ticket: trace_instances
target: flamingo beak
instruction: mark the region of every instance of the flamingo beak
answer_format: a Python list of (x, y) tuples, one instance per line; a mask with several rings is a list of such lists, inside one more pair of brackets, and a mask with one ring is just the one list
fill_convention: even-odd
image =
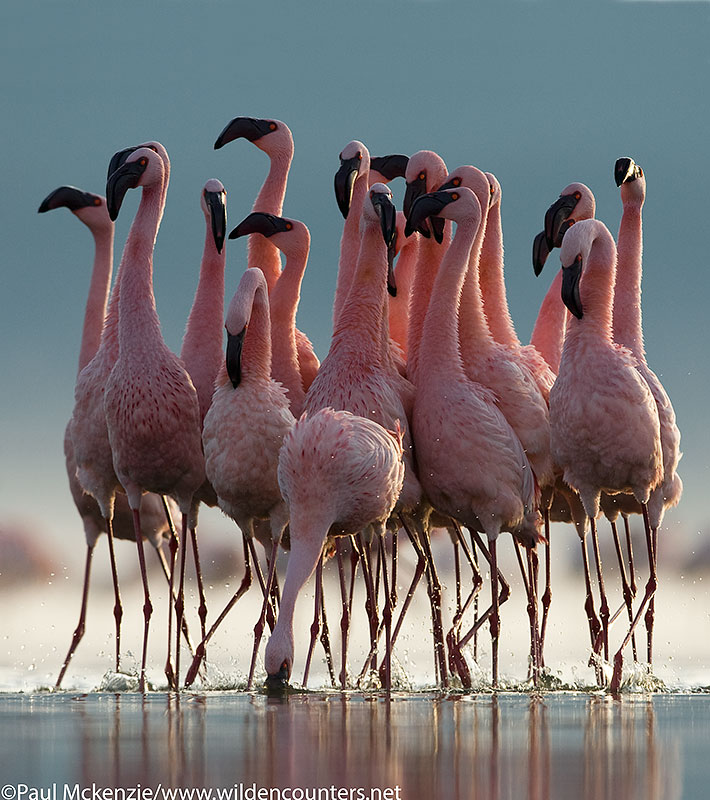
[(124, 198), (129, 188), (136, 188), (139, 184), (140, 179), (147, 166), (147, 160), (141, 159), (131, 162), (125, 162), (111, 173), (107, 181), (106, 192), (107, 204), (110, 220), (115, 221), (119, 213)]
[(561, 291), (561, 296), (565, 305), (576, 318), (580, 319), (583, 317), (583, 310), (580, 297), (579, 285), (582, 272), (582, 258), (579, 254), (571, 266), (567, 267), (563, 267), (563, 275)]
[(375, 194), (372, 198), (372, 203), (380, 219), (380, 223), (384, 241), (387, 247), (388, 266), (387, 287), (391, 296), (396, 297), (396, 285), (393, 266), (394, 262), (397, 230), (396, 229), (396, 209), (391, 199), (386, 194)]
[(114, 154), (110, 161), (107, 173), (107, 179), (121, 166), (124, 164), (128, 156), (139, 148), (139, 146), (132, 147), (129, 147), (119, 151)]
[(244, 138), (251, 142), (254, 142), (277, 129), (276, 123), (272, 120), (247, 117), (236, 117), (228, 123), (218, 137), (214, 144), (214, 149), (219, 149), (229, 142), (239, 138)]
[(630, 158), (627, 157), (618, 159), (615, 164), (614, 174), (616, 186), (619, 187), (624, 183), (633, 181), (637, 178), (635, 162)]
[(98, 196), (81, 190), (72, 186), (61, 186), (49, 194), (42, 202), (38, 209), (38, 213), (44, 213), (48, 211), (63, 207), (68, 208), (71, 212), (76, 211), (82, 208), (101, 205), (102, 199)]
[(536, 277), (540, 275), (543, 269), (545, 263), (550, 253), (547, 243), (545, 232), (541, 231), (535, 238), (533, 242), (532, 260), (534, 273)]
[(246, 325), (238, 334), (232, 334), (227, 331), (226, 365), (227, 373), (234, 388), (237, 388), (241, 380), (241, 356), (243, 347), (243, 343), (246, 330)]
[(442, 211), (445, 206), (454, 201), (455, 198), (447, 191), (437, 191), (431, 193), (420, 195), (412, 205), (404, 234), (408, 236), (416, 230), (420, 230), (425, 220), (432, 216), (436, 216)]
[(286, 662), (284, 662), (278, 672), (272, 675), (267, 676), (265, 683), (267, 690), (275, 692), (284, 692), (288, 687), (288, 682), (290, 675), (290, 671)]
[(334, 187), (336, 199), (340, 212), (346, 220), (350, 209), (355, 182), (359, 173), (361, 159), (357, 157), (349, 159), (341, 159), (341, 165), (334, 178)]
[(383, 182), (388, 182), (400, 177), (404, 178), (409, 159), (406, 155), (397, 154), (380, 157), (371, 158), (370, 167), (370, 171), (379, 173), (383, 178)]
[(426, 177), (417, 177), (416, 179), (408, 183), (405, 193), (403, 204), (403, 211), (407, 220), (407, 224), (405, 228), (405, 235), (410, 236), (415, 230), (426, 238), (431, 238), (431, 233), (429, 226), (425, 222), (418, 227), (411, 226), (409, 220), (412, 208), (416, 200), (421, 196), (426, 193)]
[(233, 229), (229, 235), (229, 239), (235, 239), (250, 234), (257, 233), (262, 235), (267, 238), (277, 233), (289, 231), (287, 220), (265, 212), (252, 212)]
[(544, 224), (548, 250), (561, 246), (560, 226), (570, 215), (577, 205), (578, 199), (573, 194), (562, 196), (549, 207), (545, 215), (545, 222)]
[(227, 223), (225, 193), (223, 192), (214, 192), (204, 191), (205, 200), (210, 216), (212, 233), (217, 251), (221, 254), (226, 234), (226, 227)]

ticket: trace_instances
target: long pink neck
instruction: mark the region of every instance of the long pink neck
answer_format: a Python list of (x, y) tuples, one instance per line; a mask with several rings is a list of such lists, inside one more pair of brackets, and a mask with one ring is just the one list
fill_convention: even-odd
[(296, 339), (296, 315), (300, 297), (300, 291), (309, 251), (308, 242), (304, 247), (287, 255), (285, 267), (278, 281), (271, 292), (270, 302), (272, 351), (272, 362), (271, 373), (274, 380), (281, 382), (287, 390), (288, 397), (292, 412), (297, 419), (300, 415), (305, 401), (305, 394), (299, 368)]
[(568, 312), (561, 298), (562, 270), (558, 270), (542, 302), (531, 337), (530, 344), (534, 346), (542, 356), (555, 374), (559, 371), (559, 366), (564, 340)]
[[(282, 215), (283, 206), (290, 166), (292, 158), (292, 152), (270, 154), (270, 167), (269, 172), (254, 203), (252, 211), (269, 213), (278, 216)], [(259, 234), (250, 234), (248, 241), (248, 268), (257, 267), (261, 269), (265, 276), (270, 293), (279, 278), (281, 271), (281, 260), (279, 250), (266, 238)]]
[(501, 204), (497, 202), (488, 211), (485, 233), (479, 263), (479, 278), (484, 310), (490, 331), (495, 341), (508, 346), (521, 346), (509, 313), (504, 278), (504, 256), (501, 220)]
[(241, 368), (243, 380), (255, 380), (259, 382), (266, 382), (270, 380), (271, 366), (271, 338), (268, 295), (261, 285), (255, 291), (250, 319), (245, 335), (242, 353)]
[(579, 343), (591, 338), (612, 344), (612, 306), (615, 276), (615, 247), (611, 235), (595, 237), (584, 266), (580, 286), (580, 295), (583, 312), (582, 320), (572, 316), (568, 321), (565, 342), (565, 351), (569, 345), (573, 349)]
[(163, 208), (162, 189), (155, 186), (143, 187), (140, 205), (125, 245), (120, 270), (120, 285), (118, 331), (120, 355), (137, 359), (142, 362), (152, 360), (156, 342), (163, 343), (153, 290), (152, 274), (153, 268), (153, 251)]
[(439, 377), (450, 377), (453, 373), (463, 377), (463, 367), (459, 347), (459, 310), (461, 294), (467, 269), (472, 246), (476, 232), (476, 225), (470, 220), (463, 220), (457, 223), (456, 233), (446, 252), (436, 276), (427, 312), (419, 350), (419, 364), (417, 372), (417, 386), (424, 381), (430, 382)]
[(409, 380), (416, 384), (419, 367), (419, 351), (427, 313), (433, 289), (440, 266), (450, 245), (451, 237), (451, 222), (446, 220), (442, 244), (438, 244), (433, 238), (421, 240), (412, 285), (409, 309), (409, 321), (407, 351), (407, 375)]
[(350, 209), (344, 223), (343, 233), (341, 239), (339, 263), (333, 310), (333, 325), (335, 329), (349, 293), (358, 262), (358, 257), (360, 246), (360, 221), (365, 198), (368, 190), (368, 182), (369, 168), (358, 175), (354, 185)]
[(459, 311), (459, 339), (461, 350), (461, 356), (464, 364), (469, 364), (486, 356), (491, 350), (494, 344), (494, 340), (490, 332), (484, 312), (483, 301), (479, 281), (479, 262), (486, 222), (483, 220), (476, 235), (471, 251), (461, 296)]
[(388, 297), (388, 310), (389, 334), (401, 347), (406, 357), (407, 354), (410, 301), (414, 276), (414, 270), (418, 254), (420, 237), (416, 234), (413, 241), (408, 243), (400, 253), (396, 267), (395, 276), (397, 291), (396, 297)]
[(82, 370), (94, 356), (99, 349), (106, 316), (112, 269), (113, 253), (114, 227), (109, 227), (92, 230), (95, 246), (95, 252), (90, 284), (86, 305), (79, 357), (78, 373)]
[(381, 365), (383, 343), (382, 330), (383, 324), (382, 319), (386, 290), (386, 268), (387, 260), (386, 247), (379, 227), (376, 223), (366, 225), (363, 232), (362, 241), (355, 274), (348, 296), (348, 301), (337, 321), (333, 337), (333, 345), (348, 348), (358, 354), (358, 358), (374, 365)]
[(210, 406), (216, 378), (223, 360), (223, 330), (225, 279), (224, 275), (226, 251), (218, 253), (211, 230), (208, 223), (197, 288), (184, 335), (181, 352), (181, 358), (195, 386), (197, 393), (202, 420)]
[(639, 202), (625, 202), (618, 234), (617, 271), (613, 310), (613, 335), (616, 342), (630, 349), (637, 358), (645, 363), (645, 357), (643, 337), (641, 301), (642, 255), (643, 238), (642, 229), (642, 210)]

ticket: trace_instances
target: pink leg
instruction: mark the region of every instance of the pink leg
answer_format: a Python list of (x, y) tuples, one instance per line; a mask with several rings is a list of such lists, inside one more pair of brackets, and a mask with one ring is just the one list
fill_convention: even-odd
[(583, 564), (586, 592), (585, 609), (587, 616), (590, 633), (591, 644), (594, 652), (597, 638), (601, 632), (601, 626), (595, 613), (593, 599), (589, 566), (586, 543), (586, 531), (580, 540), (582, 551)]
[(182, 527), (179, 551), (180, 557), (180, 570), (178, 596), (176, 606), (176, 646), (175, 669), (175, 683), (176, 689), (180, 684), (180, 634), (184, 613), (184, 590), (185, 570), (188, 535), (187, 514), (182, 514)]
[[(266, 585), (255, 547), (254, 538), (248, 538), (248, 545), (251, 552), (252, 560), (254, 566), (254, 570), (263, 595), (265, 595), (266, 589)], [(272, 632), (275, 624), (275, 615), (271, 600), (271, 596), (269, 596), (266, 612), (266, 622)], [(271, 566), (267, 555), (267, 562), (270, 570)]]
[(345, 690), (346, 686), (347, 674), (346, 665), (349, 629), (349, 605), (345, 582), (344, 561), (342, 550), (342, 542), (340, 536), (336, 540), (336, 553), (337, 559), (342, 602), (341, 631), (341, 664), (340, 679), (341, 689)]
[[(631, 592), (631, 588), (627, 580), (626, 571), (618, 533), (616, 523), (612, 521), (610, 521), (619, 568), (622, 584), (622, 590), (624, 601), (627, 611), (630, 625), (633, 620), (633, 609), (632, 611), (633, 596)], [(637, 650), (636, 646), (635, 635), (632, 635), (632, 646), (633, 658), (636, 663), (637, 659)]]
[[(170, 584), (170, 568), (166, 561), (162, 546), (154, 549), (163, 573), (169, 587), (169, 593), (172, 598), (172, 603), (176, 602), (176, 596)], [(195, 649), (190, 636), (188, 626), (184, 617), (182, 631), (183, 637), (191, 655), (194, 655)], [(168, 642), (172, 641), (171, 635)]]
[(138, 508), (133, 510), (134, 529), (136, 537), (141, 576), (144, 592), (144, 604), (143, 608), (144, 622), (144, 629), (139, 690), (141, 693), (145, 693), (145, 671), (147, 656), (147, 650), (149, 627), (150, 619), (152, 615), (152, 605), (150, 600), (143, 543), (143, 538), (141, 533), (140, 516)]
[(608, 661), (609, 655), (608, 630), (610, 613), (604, 584), (602, 568), (596, 524), (596, 520), (590, 518), (593, 550), (595, 558), (595, 562), (600, 594), (600, 615), (602, 630), (604, 650), (604, 658)]
[(116, 563), (114, 545), (114, 539), (112, 525), (112, 520), (107, 519), (107, 533), (112, 579), (114, 591), (114, 606), (113, 613), (115, 621), (116, 635), (116, 672), (119, 672), (120, 658), (121, 623), (123, 614)]
[(383, 615), (385, 627), (386, 642), (385, 659), (385, 689), (388, 694), (391, 690), (391, 628), (392, 614), (391, 597), (388, 584), (388, 579), (386, 565), (386, 557), (384, 541), (384, 536), (378, 536), (379, 545), (383, 567), (382, 571), (384, 602)]
[(372, 579), (368, 555), (364, 548), (361, 534), (357, 534), (354, 540), (357, 546), (366, 586), (366, 611), (368, 616), (370, 632), (370, 652), (357, 681), (361, 681), (370, 669), (376, 666), (378, 623), (378, 611), (375, 598), (375, 591)]
[(321, 634), (320, 639), (323, 647), (332, 688), (336, 688), (335, 673), (334, 675), (333, 658), (330, 643), (329, 629), (327, 621), (323, 583), (323, 573), (321, 569), (320, 582), (320, 587), (321, 601), (320, 605), (321, 617)]
[(198, 589), (199, 604), (198, 613), (201, 624), (201, 632), (203, 641), (206, 634), (206, 627), (207, 609), (200, 562), (197, 538), (196, 533), (196, 529), (192, 528), (190, 531), (192, 542), (193, 555)]
[[(652, 665), (653, 643), (653, 630), (655, 614), (655, 591), (648, 602), (648, 609), (645, 618), (645, 624), (647, 632), (647, 656), (648, 664)], [(657, 528), (651, 529), (652, 537), (653, 569), (657, 577), (657, 547), (658, 543)]]
[(550, 530), (549, 509), (545, 508), (544, 512), (545, 532), (546, 542), (544, 546), (545, 558), (545, 590), (541, 599), (542, 607), (542, 619), (539, 638), (540, 656), (540, 665), (544, 667), (544, 644), (548, 617), (552, 594), (551, 589), (551, 562), (550, 539)]
[(448, 679), (445, 647), (441, 609), (441, 586), (435, 566), (428, 536), (425, 534), (422, 538), (422, 548), (425, 554), (428, 568), (427, 573), (429, 593), (432, 610), (434, 629), (435, 650), (438, 658), (438, 667), (441, 684), (444, 688), (448, 687)]
[(492, 686), (496, 687), (498, 683), (498, 649), (500, 625), (499, 608), (499, 597), (497, 587), (497, 578), (498, 574), (497, 561), (497, 544), (496, 539), (489, 539), (489, 547), (491, 559), (492, 612), (490, 619), (490, 627), (492, 646)]
[(205, 649), (210, 640), (217, 629), (232, 608), (241, 597), (251, 586), (252, 578), (247, 537), (243, 535), (243, 541), (245, 572), (240, 585), (237, 591), (217, 618), (197, 648), (196, 652), (186, 677), (185, 684), (185, 688), (189, 687), (194, 681), (196, 677), (201, 663), (205, 655)]
[(78, 624), (73, 634), (71, 643), (55, 685), (55, 690), (59, 689), (71, 659), (83, 636), (85, 631), (85, 624), (90, 580), (90, 576), (94, 545), (87, 545), (87, 550), (84, 575), (80, 615)]
[(311, 637), (304, 671), (304, 675), (302, 684), (305, 689), (307, 686), (308, 678), (312, 656), (315, 645), (320, 629), (320, 618), (322, 594), (322, 576), (323, 554), (321, 553), (316, 569), (315, 589), (314, 616), (310, 631)]
[(279, 541), (277, 540), (273, 542), (271, 556), (269, 563), (269, 572), (267, 582), (264, 588), (264, 598), (260, 616), (254, 628), (254, 637), (255, 639), (247, 685), (247, 690), (251, 689), (257, 656), (267, 614), (267, 610), (270, 606), (271, 587), (272, 587), (278, 551)]
[(527, 598), (527, 611), (529, 619), (530, 633), (530, 667), (534, 685), (537, 685), (538, 676), (537, 661), (537, 633), (536, 603), (532, 586), (533, 578), (531, 565), (528, 553), (528, 570), (527, 574), (521, 551), (521, 546), (517, 540), (513, 537), (514, 548)]
[(179, 547), (179, 540), (176, 533), (169, 539), (170, 565), (170, 570), (168, 579), (169, 589), (168, 616), (168, 644), (166, 662), (164, 670), (170, 688), (177, 691), (178, 687), (172, 663), (171, 652), (172, 654), (172, 620), (173, 604), (177, 613), (178, 598), (174, 594), (174, 578), (176, 557)]

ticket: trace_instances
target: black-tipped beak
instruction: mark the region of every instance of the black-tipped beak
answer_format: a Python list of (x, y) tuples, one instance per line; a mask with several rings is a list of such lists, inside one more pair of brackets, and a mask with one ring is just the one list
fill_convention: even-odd
[(409, 236), (416, 230), (426, 238), (431, 238), (430, 226), (425, 223), (418, 228), (411, 225), (409, 221), (411, 210), (416, 200), (421, 196), (426, 193), (426, 177), (422, 175), (407, 183), (403, 204), (403, 212), (407, 221), (405, 229), (405, 235)]
[(107, 204), (110, 220), (115, 221), (119, 213), (125, 195), (129, 189), (137, 187), (141, 177), (147, 166), (147, 159), (142, 158), (136, 161), (124, 163), (111, 173), (107, 181), (106, 192)]
[(237, 334), (227, 334), (226, 361), (226, 367), (228, 375), (234, 388), (237, 388), (241, 380), (241, 357), (244, 338), (246, 330), (246, 326)]
[(390, 295), (396, 297), (396, 286), (393, 267), (395, 254), (396, 236), (396, 209), (392, 201), (388, 195), (384, 194), (374, 194), (372, 197), (372, 203), (380, 219), (380, 223), (384, 241), (387, 247), (388, 265), (388, 273), (387, 284)]
[(226, 231), (227, 220), (226, 213), (226, 198), (224, 192), (215, 192), (205, 191), (204, 194), (205, 201), (210, 215), (212, 232), (216, 248), (219, 254), (222, 252)]
[(407, 166), (409, 159), (406, 155), (396, 154), (386, 156), (371, 158), (370, 169), (379, 173), (388, 181), (394, 180), (396, 178), (405, 176)]
[(267, 238), (277, 233), (284, 232), (291, 230), (291, 224), (286, 220), (280, 217), (264, 212), (252, 212), (233, 229), (229, 235), (229, 239), (235, 239), (247, 235), (257, 233), (262, 235)]
[(108, 167), (107, 176), (107, 180), (118, 168), (124, 164), (129, 155), (139, 149), (139, 146), (134, 146), (126, 148), (115, 153), (111, 159)]
[(437, 191), (431, 193), (420, 195), (412, 205), (404, 234), (408, 235), (415, 230), (420, 230), (426, 220), (430, 217), (438, 215), (443, 209), (447, 205), (457, 199), (455, 193), (444, 191)]
[(550, 253), (547, 243), (545, 231), (541, 231), (535, 238), (533, 242), (532, 259), (534, 272), (536, 277), (540, 275), (547, 259)]
[(220, 134), (214, 144), (214, 149), (219, 149), (229, 142), (239, 138), (244, 138), (251, 142), (254, 142), (277, 129), (277, 124), (272, 120), (247, 117), (237, 117), (230, 121)]
[(551, 250), (555, 247), (561, 247), (560, 225), (568, 218), (576, 206), (579, 198), (573, 194), (562, 196), (554, 203), (549, 207), (545, 215), (545, 233), (548, 249)]
[(561, 296), (565, 305), (575, 317), (581, 319), (583, 315), (583, 310), (580, 298), (579, 286), (582, 270), (582, 260), (581, 255), (578, 255), (573, 264), (568, 267), (563, 267), (563, 275), (561, 291)]
[(336, 199), (339, 209), (344, 218), (347, 218), (349, 212), (353, 194), (355, 181), (358, 175), (361, 159), (356, 156), (350, 159), (341, 159), (341, 165), (334, 178), (334, 187)]
[(281, 667), (278, 673), (268, 675), (265, 682), (266, 690), (277, 692), (283, 692), (288, 689), (289, 671), (288, 666), (285, 662)]
[(626, 157), (617, 159), (614, 170), (614, 176), (617, 187), (620, 187), (623, 183), (632, 181), (637, 179), (635, 162), (631, 158)]
[(42, 213), (59, 208), (65, 207), (72, 211), (91, 206), (97, 206), (101, 205), (102, 199), (98, 196), (81, 190), (75, 187), (69, 186), (61, 186), (56, 189), (47, 196), (42, 202), (38, 209), (38, 213)]

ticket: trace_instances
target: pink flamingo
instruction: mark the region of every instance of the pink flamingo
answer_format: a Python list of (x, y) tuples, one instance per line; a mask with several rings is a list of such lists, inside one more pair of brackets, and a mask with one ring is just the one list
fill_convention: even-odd
[(420, 377), (416, 385), (413, 427), (422, 486), (435, 508), (475, 530), (484, 531), (488, 537), (492, 572), (492, 612), (490, 618), (492, 641), (492, 678), (495, 686), (498, 679), (499, 600), (496, 540), (502, 530), (514, 531), (532, 545), (538, 540), (538, 521), (534, 519), (535, 488), (532, 470), (518, 438), (498, 407), (497, 399), (490, 391), (468, 377), (459, 348), (459, 302), (474, 241), (482, 221), (480, 202), (471, 189), (463, 187), (423, 195), (415, 203), (410, 212), (409, 224), (415, 229), (429, 216), (434, 215), (457, 222), (456, 233), (443, 259), (433, 288), (420, 346)]
[[(90, 285), (86, 306), (79, 358), (78, 375), (93, 358), (100, 345), (107, 305), (112, 270), (114, 226), (107, 213), (105, 198), (70, 186), (63, 186), (53, 191), (40, 205), (39, 213), (63, 207), (70, 209), (75, 216), (89, 228), (94, 239), (95, 253)], [(116, 623), (116, 670), (119, 670), (120, 644), (120, 621), (122, 612), (113, 547), (113, 538), (134, 539), (133, 525), (124, 495), (119, 495), (111, 525), (107, 521), (94, 497), (83, 489), (77, 476), (77, 467), (71, 435), (72, 419), (66, 426), (64, 441), (64, 452), (71, 494), (83, 523), (87, 549), (79, 620), (55, 686), (59, 688), (74, 653), (84, 635), (92, 561), (95, 545), (100, 534), (111, 531), (110, 552), (116, 604), (114, 611)], [(151, 495), (150, 507), (143, 521), (143, 534), (154, 546), (164, 568), (167, 569), (161, 547), (163, 536), (169, 530), (161, 499)]]
[(388, 305), (389, 335), (399, 350), (405, 363), (407, 358), (410, 301), (412, 297), (412, 287), (421, 239), (420, 235), (413, 235), (407, 238), (405, 234), (406, 218), (403, 212), (397, 211), (397, 228), (395, 246), (398, 259), (395, 269), (396, 297), (388, 297)]
[[(141, 495), (147, 490), (175, 497), (182, 514), (182, 549), (177, 629), (181, 630), (186, 540), (188, 528), (196, 528), (197, 508), (194, 495), (205, 479), (200, 433), (199, 405), (195, 389), (183, 365), (164, 343), (156, 310), (152, 284), (152, 253), (164, 207), (167, 184), (164, 161), (153, 149), (140, 148), (129, 155), (121, 166), (112, 173), (107, 184), (108, 213), (115, 220), (128, 188), (143, 187), (140, 205), (125, 246), (122, 260), (118, 323), (119, 355), (106, 383), (104, 395), (104, 407), (115, 472), (126, 493), (133, 514), (135, 531), (140, 531)], [(145, 690), (145, 669), (149, 623), (152, 612), (145, 570), (142, 540), (137, 534), (138, 550), (144, 589), (144, 629), (140, 689)], [(176, 686), (179, 679), (179, 647), (176, 658)]]
[[(288, 521), (288, 512), (281, 496), (277, 479), (278, 454), (284, 437), (295, 421), (290, 411), (285, 389), (271, 378), (271, 347), (268, 292), (265, 277), (259, 269), (246, 269), (228, 309), (225, 325), (228, 337), (226, 359), (220, 371), (212, 403), (205, 418), (203, 434), (206, 473), (217, 494), (220, 508), (235, 521), (248, 538), (253, 538), (255, 519), (270, 519), (272, 547), (262, 612), (255, 628), (255, 642), (248, 684), (252, 682), (255, 660), (261, 637), (275, 569), (278, 546)], [(209, 635), (235, 602), (231, 601)]]
[(305, 394), (298, 367), (295, 320), (299, 301), (302, 279), (306, 268), (310, 245), (310, 234), (306, 225), (299, 221), (284, 218), (262, 212), (252, 212), (230, 234), (230, 238), (237, 238), (246, 235), (256, 234), (268, 239), (286, 256), (286, 263), (280, 277), (270, 292), (269, 303), (270, 308), (272, 356), (271, 360), (272, 378), (282, 384), (286, 390), (292, 415), (297, 419), (302, 413), (305, 401)]
[[(294, 147), (292, 133), (286, 124), (279, 120), (236, 117), (227, 124), (215, 142), (214, 148), (218, 149), (237, 138), (245, 138), (268, 155), (270, 162), (269, 172), (251, 210), (281, 216), (290, 166), (293, 156)], [(281, 273), (281, 262), (278, 250), (274, 244), (260, 236), (254, 235), (249, 237), (247, 267), (257, 267), (264, 271), (270, 294)], [(304, 391), (308, 390), (319, 368), (319, 361), (307, 336), (296, 328), (296, 335), (299, 365)]]
[[(678, 504), (682, 491), (682, 482), (676, 471), (680, 457), (680, 435), (671, 401), (657, 376), (648, 366), (643, 341), (641, 301), (642, 253), (642, 212), (646, 191), (646, 180), (642, 168), (630, 158), (617, 159), (615, 167), (615, 181), (620, 188), (623, 210), (618, 236), (617, 268), (613, 312), (613, 333), (614, 341), (630, 350), (637, 362), (637, 369), (648, 385), (654, 398), (659, 415), (661, 446), (663, 457), (663, 481), (651, 494), (648, 501), (648, 515), (653, 537), (653, 557), (655, 566), (657, 555), (657, 531), (662, 523), (665, 510)], [(650, 599), (646, 617), (648, 662), (652, 663), (652, 640), (655, 597)], [(615, 501), (623, 496), (613, 495), (608, 499)]]
[(576, 221), (594, 218), (596, 205), (594, 195), (584, 183), (574, 182), (563, 189), (557, 201), (550, 206), (545, 215), (544, 230), (535, 238), (533, 246), (533, 267), (536, 275), (540, 274), (548, 256), (553, 248), (560, 247), (565, 231)]
[[(312, 414), (305, 413), (287, 434), (279, 457), (278, 476), (282, 494), (289, 509), (291, 548), (278, 619), (265, 651), (265, 663), (268, 688), (284, 688), (291, 675), (294, 657), (293, 616), (298, 593), (316, 568), (321, 572), (323, 548), (327, 537), (353, 534), (366, 528), (373, 528), (381, 547), (385, 527), (401, 491), (405, 471), (400, 431), (392, 434), (374, 421), (346, 412), (325, 407)], [(341, 676), (345, 674), (345, 649), (343, 649)], [(385, 688), (390, 689), (389, 662)], [(320, 591), (321, 582), (316, 580), (316, 594)]]
[[(555, 461), (563, 470), (564, 481), (578, 491), (591, 524), (593, 540), (596, 544), (596, 518), (599, 514), (601, 493), (631, 492), (644, 509), (644, 519), (647, 523), (646, 504), (652, 491), (662, 480), (662, 460), (658, 414), (653, 396), (637, 370), (635, 357), (627, 350), (612, 341), (612, 297), (616, 268), (616, 248), (612, 236), (600, 221), (589, 219), (579, 221), (566, 232), (562, 241), (561, 258), (564, 272), (562, 298), (574, 317), (569, 323), (557, 380), (550, 395), (551, 445)], [(647, 527), (651, 573), (642, 605), (642, 610), (656, 590), (650, 531)], [(620, 650), (615, 659), (613, 686), (621, 667)], [(589, 628), (594, 624), (589, 612), (591, 593), (586, 569)]]

